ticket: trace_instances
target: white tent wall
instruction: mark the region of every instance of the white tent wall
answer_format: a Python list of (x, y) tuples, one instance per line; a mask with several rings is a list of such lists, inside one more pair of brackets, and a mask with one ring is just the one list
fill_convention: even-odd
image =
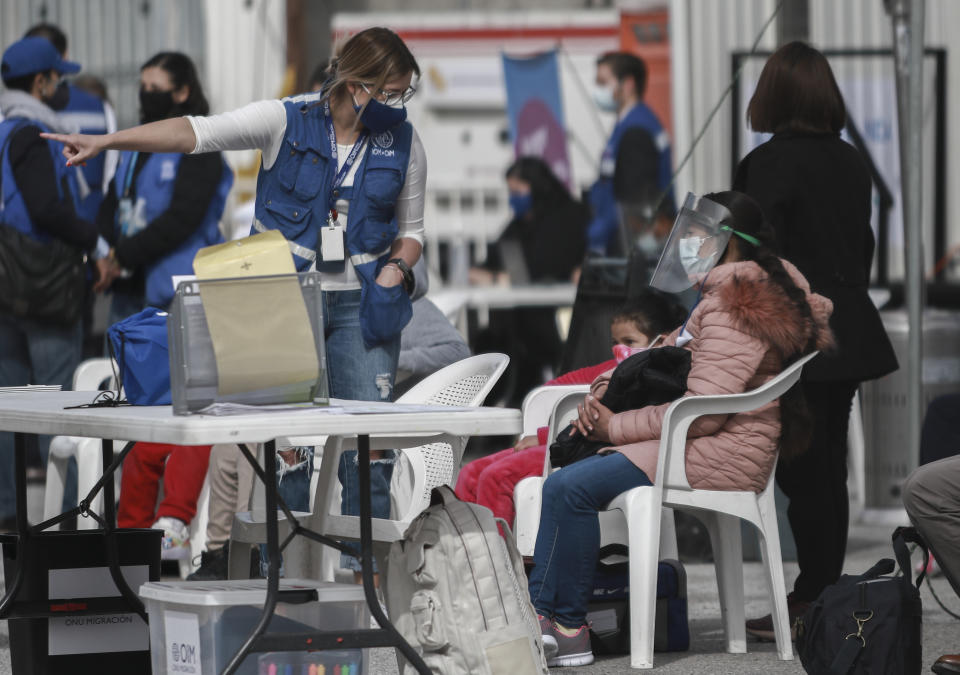
[[(694, 140), (731, 80), (731, 56), (732, 52), (749, 50), (764, 24), (776, 8), (776, 0), (714, 0), (710, 2), (691, 0), (671, 0), (669, 4), (674, 121), (674, 157), (675, 169), (689, 151)], [(688, 190), (699, 194), (729, 188), (731, 181), (731, 106), (728, 98), (714, 117), (677, 180), (676, 193), (680, 199)], [(767, 28), (758, 49), (771, 50), (776, 47), (776, 21)]]
[[(960, 241), (960, 200), (956, 196), (960, 191), (960, 135), (951, 122), (960, 118), (960, 38), (957, 33), (960, 22), (960, 3), (955, 0), (926, 0), (924, 42), (926, 47), (946, 48), (946, 160), (945, 164), (946, 236), (947, 248)], [(891, 22), (881, 0), (810, 0), (810, 42), (823, 49), (893, 48)], [(934, 177), (930, 169), (933, 164), (933, 137), (927, 137), (923, 149), (923, 206), (925, 269), (929, 270), (933, 264), (933, 221)], [(902, 274), (902, 249), (891, 247), (891, 271), (896, 275)], [(934, 115), (933, 92), (925, 90), (923, 116), (926, 124)], [(892, 233), (891, 240), (899, 240), (899, 233)], [(924, 80), (930, 82), (931, 73), (925, 73)], [(948, 278), (956, 281), (956, 274), (948, 274)], [(924, 64), (926, 69), (931, 63), (929, 58)]]
[[(203, 6), (207, 60), (203, 80), (213, 112), (229, 111), (254, 101), (279, 97), (283, 92), (286, 63), (286, 4), (284, 0), (205, 0)], [(257, 160), (254, 152), (227, 152), (227, 159), (234, 168), (246, 167)]]
[(163, 50), (181, 50), (195, 60), (202, 73), (205, 62), (203, 5), (192, 0), (148, 0), (140, 2), (125, 0), (3, 0), (0, 4), (0, 40), (5, 47), (20, 38), (29, 27), (40, 22), (56, 23), (68, 36), (68, 56), (82, 65), (84, 72), (101, 77), (106, 83), (121, 128), (138, 123), (139, 67), (152, 55)]

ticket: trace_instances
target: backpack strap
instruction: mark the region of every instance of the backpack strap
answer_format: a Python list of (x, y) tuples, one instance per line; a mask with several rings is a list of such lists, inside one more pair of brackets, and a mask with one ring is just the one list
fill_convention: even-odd
[(828, 675), (847, 675), (850, 671), (860, 654), (865, 645), (863, 641), (855, 635), (850, 635), (844, 640), (843, 645), (831, 664), (828, 671)]
[(924, 539), (914, 527), (898, 527), (892, 535), (893, 548), (906, 585), (909, 586), (913, 576), (910, 561), (910, 553), (906, 546), (907, 542), (916, 543), (924, 553), (924, 565), (915, 582), (916, 588), (919, 589), (925, 576), (930, 559), (929, 549)]

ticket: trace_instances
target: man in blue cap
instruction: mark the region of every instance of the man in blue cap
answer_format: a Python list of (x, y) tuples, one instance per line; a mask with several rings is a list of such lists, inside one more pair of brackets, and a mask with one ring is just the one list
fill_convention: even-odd
[[(82, 346), (81, 310), (85, 283), (82, 273), (69, 275), (72, 284), (62, 292), (76, 299), (77, 307), (60, 308), (53, 318), (49, 307), (37, 303), (38, 289), (57, 285), (62, 279), (44, 278), (39, 270), (26, 279), (21, 272), (31, 266), (11, 264), (18, 260), (56, 251), (55, 263), (64, 258), (70, 270), (82, 269), (83, 253), (95, 249), (98, 239), (96, 225), (77, 216), (77, 169), (67, 167), (60, 144), (40, 138), (40, 132), (63, 131), (58, 115), (45, 102), (55, 96), (61, 75), (79, 72), (80, 65), (63, 60), (54, 46), (46, 39), (34, 37), (20, 40), (7, 48), (0, 63), (0, 75), (7, 90), (0, 94), (0, 107), (5, 119), (0, 124), (0, 258), (6, 263), (0, 267), (0, 387), (33, 384), (59, 384), (69, 390), (74, 370), (81, 360)], [(12, 433), (0, 433), (0, 529), (10, 529), (15, 517)], [(63, 275), (62, 267), (55, 264), (54, 275)], [(45, 457), (47, 443), (42, 443), (41, 454)]]
[[(112, 107), (102, 98), (70, 82), (61, 80), (56, 93), (47, 104), (57, 112), (63, 125), (77, 133), (90, 134), (104, 134), (116, 131), (116, 119)], [(81, 186), (78, 207), (79, 214), (86, 220), (96, 222), (98, 211), (118, 159), (118, 151), (108, 151), (85, 163), (81, 170), (86, 186)], [(24, 37), (42, 37), (52, 43), (62, 58), (67, 59), (67, 36), (57, 25), (42, 23), (33, 26), (26, 31)]]

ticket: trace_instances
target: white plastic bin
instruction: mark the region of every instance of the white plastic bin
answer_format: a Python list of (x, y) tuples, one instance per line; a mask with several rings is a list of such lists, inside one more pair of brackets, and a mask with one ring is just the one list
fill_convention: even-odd
[[(241, 647), (260, 618), (266, 597), (266, 579), (204, 582), (153, 582), (142, 585), (140, 591), (149, 615), (152, 672), (156, 675), (218, 675)], [(295, 579), (281, 579), (279, 601), (267, 631), (271, 633), (293, 633), (311, 630), (343, 630), (369, 627), (370, 621), (361, 586)], [(341, 662), (351, 662), (350, 675), (364, 675), (368, 672), (363, 650), (340, 650), (333, 656)], [(255, 653), (246, 657), (237, 675), (258, 675), (260, 655)], [(272, 655), (278, 663), (301, 663), (298, 653)], [(311, 652), (320, 664), (324, 652)]]

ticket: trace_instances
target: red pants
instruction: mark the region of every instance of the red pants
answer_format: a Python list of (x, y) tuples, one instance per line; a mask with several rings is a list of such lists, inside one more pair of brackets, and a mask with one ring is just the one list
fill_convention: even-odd
[(523, 478), (542, 475), (546, 445), (539, 445), (517, 452), (511, 448), (474, 460), (463, 466), (458, 476), (455, 493), (461, 500), (476, 503), (491, 509), (495, 517), (502, 518), (512, 527), (515, 515), (513, 500), (514, 487)]
[[(124, 461), (122, 472), (120, 499), (117, 512), (118, 526), (124, 528), (148, 528), (160, 517), (172, 517), (189, 524), (196, 513), (197, 501), (206, 476), (211, 446), (181, 446), (140, 442), (136, 444)], [(160, 478), (164, 480), (164, 498), (157, 508)]]

